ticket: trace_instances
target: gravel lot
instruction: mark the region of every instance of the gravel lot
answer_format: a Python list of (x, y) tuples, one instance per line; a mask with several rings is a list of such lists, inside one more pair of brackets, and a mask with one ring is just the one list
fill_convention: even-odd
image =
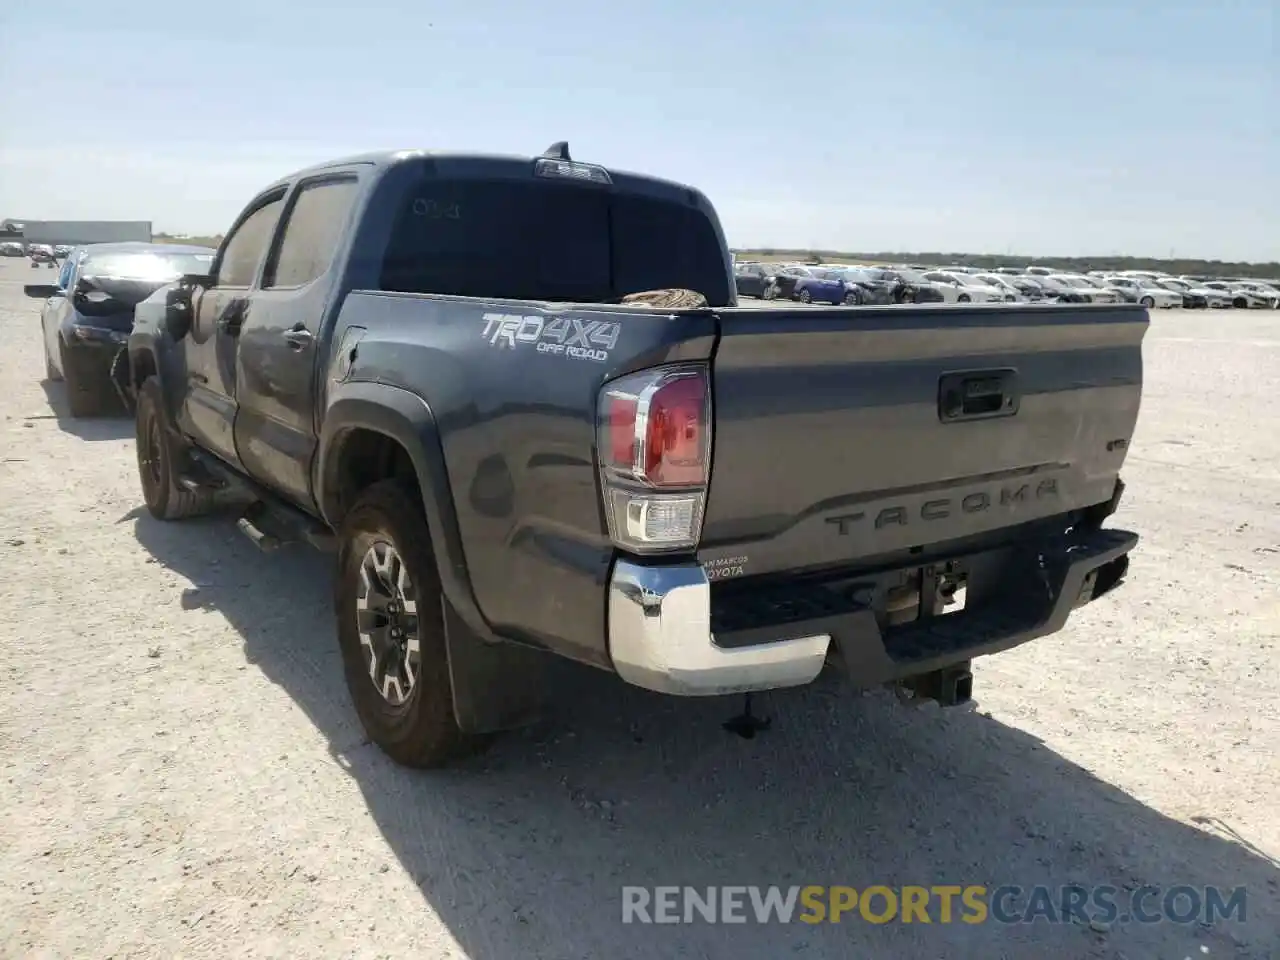
[[(976, 665), (976, 710), (907, 710), (885, 694), (851, 695), (833, 681), (763, 698), (775, 728), (756, 741), (735, 740), (718, 727), (737, 703), (673, 701), (628, 688), (606, 675), (566, 669), (559, 707), (543, 726), (500, 739), (487, 754), (457, 769), (428, 775), (396, 768), (364, 740), (346, 696), (330, 616), (328, 563), (304, 548), (262, 556), (223, 518), (162, 526), (140, 506), (130, 419), (66, 420), (60, 386), (42, 384), (36, 301), (23, 299), (20, 284), (37, 276), (24, 261), (0, 262), (0, 745), (9, 759), (0, 787), (0, 955), (7, 957), (464, 957), (482, 960), (645, 958), (1126, 958), (1280, 958), (1280, 718), (1275, 691), (1280, 637), (1280, 313), (1156, 312), (1146, 344), (1147, 388), (1137, 441), (1124, 474), (1130, 488), (1116, 522), (1144, 534), (1126, 588), (1077, 614), (1066, 632)], [(1248, 922), (1204, 925), (889, 925), (624, 927), (620, 922), (621, 884), (918, 884), (1248, 885)]]

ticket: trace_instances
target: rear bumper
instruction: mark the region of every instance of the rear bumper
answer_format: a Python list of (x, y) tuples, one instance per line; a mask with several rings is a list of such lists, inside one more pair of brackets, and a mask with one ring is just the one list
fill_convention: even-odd
[(831, 641), (830, 634), (794, 635), (744, 648), (729, 649), (718, 646), (711, 631), (711, 586), (704, 569), (695, 563), (647, 567), (620, 559), (615, 565), (609, 588), (608, 621), (609, 651), (618, 675), (628, 683), (664, 693), (686, 696), (711, 695), (803, 685), (815, 679), (823, 667)]
[(699, 564), (644, 565), (622, 560), (616, 563), (609, 586), (608, 630), (610, 654), (617, 672), (628, 683), (664, 693), (688, 696), (723, 694), (804, 685), (816, 679), (830, 653), (838, 653), (850, 677), (859, 686), (871, 686), (903, 679), (1011, 648), (1062, 629), (1073, 609), (1103, 595), (1122, 581), (1138, 535), (1125, 531), (1099, 529), (1050, 544), (1013, 547), (997, 560), (1011, 571), (1001, 600), (962, 613), (929, 617), (883, 630), (873, 605), (828, 591), (815, 601), (813, 586), (803, 587), (774, 605), (821, 612), (815, 617), (728, 631), (718, 640), (712, 629), (713, 601), (711, 584)]

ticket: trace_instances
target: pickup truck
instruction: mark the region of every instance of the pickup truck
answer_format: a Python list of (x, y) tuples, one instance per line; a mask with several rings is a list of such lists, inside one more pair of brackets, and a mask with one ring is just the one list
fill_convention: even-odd
[(703, 193), (683, 185), (574, 161), (563, 142), (539, 156), (509, 157), (405, 151), (332, 162), (279, 180), (254, 197), (231, 227), (206, 274), (187, 275), (139, 304), (127, 346), (142, 493), (151, 515), (167, 521), (236, 505), (240, 528), (263, 549), (301, 540), (335, 552), (335, 626), (354, 707), (371, 740), (401, 764), (433, 767), (538, 714), (556, 656), (595, 666), (648, 690), (679, 696), (746, 694), (756, 691), (810, 684), (827, 665), (858, 687), (889, 685), (910, 698), (955, 704), (971, 697), (971, 660), (1060, 630), (1072, 610), (1120, 584), (1138, 536), (1103, 525), (1121, 500), (1120, 472), (1139, 412), (1147, 313), (1141, 306), (914, 305), (871, 307), (737, 306), (731, 257), (716, 213)]

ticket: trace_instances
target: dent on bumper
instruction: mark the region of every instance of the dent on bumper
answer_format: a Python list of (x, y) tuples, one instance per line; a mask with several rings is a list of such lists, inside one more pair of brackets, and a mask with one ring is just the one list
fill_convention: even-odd
[(731, 650), (717, 645), (711, 630), (710, 582), (700, 565), (692, 563), (662, 566), (644, 566), (619, 559), (612, 574), (609, 593), (608, 628), (610, 653), (617, 673), (627, 683), (664, 693), (687, 696), (714, 695), (803, 685), (812, 682), (822, 670), (832, 638), (826, 634), (790, 638)]

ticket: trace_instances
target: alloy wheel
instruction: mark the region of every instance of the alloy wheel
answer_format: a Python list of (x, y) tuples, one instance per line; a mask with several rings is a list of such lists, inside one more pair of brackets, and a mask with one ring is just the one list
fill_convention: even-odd
[(415, 590), (405, 563), (393, 544), (381, 539), (370, 546), (361, 561), (356, 600), (359, 635), (370, 680), (386, 702), (393, 706), (402, 706), (410, 699), (416, 685), (421, 663), (421, 650)]

